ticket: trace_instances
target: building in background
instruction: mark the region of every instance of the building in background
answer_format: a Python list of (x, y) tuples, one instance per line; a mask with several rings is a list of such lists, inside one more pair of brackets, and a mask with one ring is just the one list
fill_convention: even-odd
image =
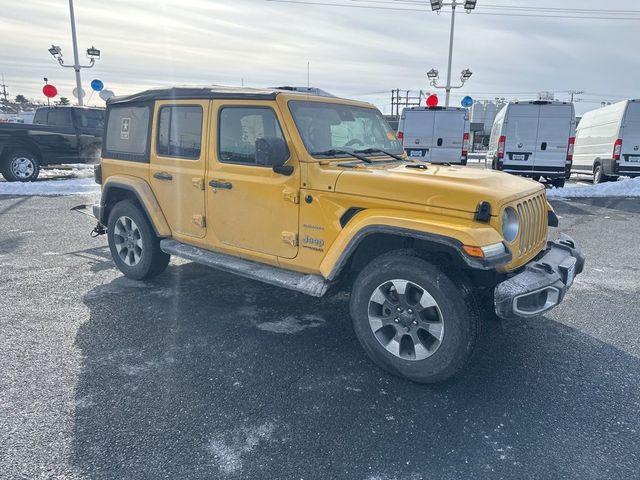
[(488, 143), (495, 117), (500, 110), (506, 105), (507, 101), (505, 98), (496, 98), (493, 100), (481, 100), (475, 101), (470, 110), (470, 131), (471, 129), (473, 151), (486, 149)]

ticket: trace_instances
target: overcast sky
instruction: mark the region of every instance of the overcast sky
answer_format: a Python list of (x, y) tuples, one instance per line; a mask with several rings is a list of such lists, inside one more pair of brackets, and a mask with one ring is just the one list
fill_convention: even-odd
[[(425, 74), (432, 67), (438, 68), (445, 79), (450, 13), (432, 14), (426, 0), (307, 0), (311, 2), (369, 7), (353, 8), (253, 0), (75, 0), (79, 46), (82, 52), (93, 44), (103, 52), (95, 68), (83, 71), (84, 88), (88, 91), (90, 79), (98, 78), (117, 94), (127, 94), (153, 86), (179, 84), (217, 84), (257, 86), (306, 85), (309, 60), (311, 84), (336, 94), (366, 100), (389, 112), (390, 89), (429, 90)], [(628, 19), (578, 19), (487, 15), (497, 13), (546, 14), (542, 12), (491, 8), (496, 5), (627, 10), (640, 9), (635, 0), (539, 0), (524, 2), (513, 0), (478, 0), (477, 12), (457, 15), (453, 70), (456, 80), (461, 69), (468, 67), (475, 73), (463, 90), (457, 91), (453, 102), (458, 106), (461, 92), (480, 98), (506, 97), (531, 98), (539, 91), (555, 91), (557, 98), (566, 99), (568, 90), (585, 90), (575, 108), (579, 114), (599, 106), (598, 101), (639, 97), (640, 57), (638, 53), (640, 16), (623, 15)], [(75, 83), (73, 70), (60, 68), (46, 50), (53, 43), (61, 47), (67, 62), (73, 61), (67, 0), (0, 0), (0, 66), (11, 95), (21, 94), (40, 99), (43, 76), (56, 85), (61, 95), (70, 97)], [(90, 103), (103, 104), (95, 94)], [(598, 17), (616, 16), (599, 12)], [(566, 17), (576, 14), (555, 12)]]

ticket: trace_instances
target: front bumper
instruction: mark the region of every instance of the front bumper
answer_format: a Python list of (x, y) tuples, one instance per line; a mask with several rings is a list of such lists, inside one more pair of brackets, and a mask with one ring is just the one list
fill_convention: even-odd
[(585, 258), (581, 251), (577, 248), (575, 241), (568, 236), (563, 234), (558, 240), (548, 242), (547, 247), (538, 257), (527, 264), (521, 272), (500, 283), (495, 287), (494, 296), (495, 310), (497, 315), (503, 319), (524, 318), (531, 318), (542, 314), (550, 310), (561, 302), (572, 284), (575, 277), (583, 271)]

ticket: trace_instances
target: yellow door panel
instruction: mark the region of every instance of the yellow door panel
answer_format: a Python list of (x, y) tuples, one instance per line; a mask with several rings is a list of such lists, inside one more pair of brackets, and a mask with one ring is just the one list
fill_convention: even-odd
[(205, 198), (205, 176), (207, 152), (207, 141), (209, 106), (209, 100), (167, 100), (156, 102), (151, 144), (150, 167), (150, 183), (153, 191), (160, 204), (174, 236), (179, 237), (183, 236), (199, 238), (206, 236)]
[[(206, 179), (207, 191), (207, 224), (212, 243), (220, 245), (224, 250), (237, 249), (239, 255), (244, 250), (285, 258), (294, 258), (298, 251), (298, 228), (300, 169), (292, 148), (288, 144), (288, 133), (272, 102), (249, 101), (213, 101), (210, 124), (210, 161)], [(256, 140), (278, 138), (284, 148), (288, 148), (287, 166), (294, 167), (290, 175), (274, 172), (271, 165), (257, 165), (256, 160)]]

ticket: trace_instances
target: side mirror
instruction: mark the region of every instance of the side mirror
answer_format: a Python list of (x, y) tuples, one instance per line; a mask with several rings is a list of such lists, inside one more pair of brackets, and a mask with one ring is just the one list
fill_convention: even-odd
[(255, 156), (257, 165), (276, 167), (282, 167), (289, 157), (287, 146), (283, 139), (274, 137), (269, 137), (267, 138), (258, 138), (255, 142)]

